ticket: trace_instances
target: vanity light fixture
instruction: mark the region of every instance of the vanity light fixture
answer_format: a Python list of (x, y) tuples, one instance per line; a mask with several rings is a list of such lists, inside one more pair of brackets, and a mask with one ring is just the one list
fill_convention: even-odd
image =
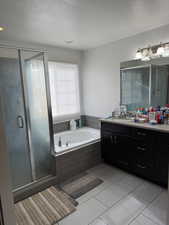
[(169, 57), (169, 42), (167, 43), (160, 43), (159, 45), (149, 46), (146, 48), (139, 49), (141, 48), (139, 48), (136, 53), (136, 57), (135, 57), (137, 60), (148, 61), (152, 59), (152, 58), (163, 57)]

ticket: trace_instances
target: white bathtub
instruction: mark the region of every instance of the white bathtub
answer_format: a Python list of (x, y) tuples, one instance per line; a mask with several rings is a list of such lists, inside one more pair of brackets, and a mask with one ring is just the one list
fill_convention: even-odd
[[(83, 127), (85, 128), (81, 128), (74, 131), (67, 131), (55, 134), (54, 137), (55, 149), (55, 153), (57, 154), (61, 154), (66, 152), (75, 150), (81, 147), (81, 146), (85, 146), (99, 141), (100, 139), (100, 130), (95, 129), (87, 127)], [(58, 146), (59, 140), (59, 138), (61, 138), (62, 146)], [(66, 145), (68, 142), (68, 146)]]

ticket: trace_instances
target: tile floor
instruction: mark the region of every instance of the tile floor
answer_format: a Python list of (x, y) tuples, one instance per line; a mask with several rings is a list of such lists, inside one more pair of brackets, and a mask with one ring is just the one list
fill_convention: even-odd
[(167, 197), (167, 190), (160, 187), (144, 180), (127, 173), (116, 168), (111, 167), (105, 164), (101, 164), (87, 171), (104, 180), (104, 183), (82, 196), (78, 200), (79, 204), (77, 208), (77, 211), (67, 217), (55, 225), (129, 225), (166, 225)]

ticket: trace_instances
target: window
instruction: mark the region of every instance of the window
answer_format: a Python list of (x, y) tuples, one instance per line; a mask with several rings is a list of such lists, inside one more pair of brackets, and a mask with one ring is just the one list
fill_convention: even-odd
[(53, 117), (55, 122), (60, 121), (62, 121), (68, 119), (76, 118), (80, 117), (80, 112), (79, 91), (79, 81), (78, 77), (79, 75), (78, 66), (74, 64), (70, 64), (60, 63), (50, 61), (48, 65), (49, 65), (49, 77), (50, 81), (51, 99), (52, 111)]

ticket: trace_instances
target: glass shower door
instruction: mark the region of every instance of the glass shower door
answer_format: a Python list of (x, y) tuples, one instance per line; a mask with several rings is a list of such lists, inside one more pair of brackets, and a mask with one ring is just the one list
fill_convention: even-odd
[(48, 85), (47, 62), (45, 59), (45, 53), (41, 53), (37, 54), (37, 52), (25, 51), (21, 51), (21, 60), (22, 70), (24, 81), (24, 87), (26, 95), (26, 104), (28, 120), (29, 140), (33, 173), (34, 181), (47, 176), (51, 174), (52, 170), (51, 161), (51, 152), (53, 145), (52, 120), (50, 106), (50, 99)]

